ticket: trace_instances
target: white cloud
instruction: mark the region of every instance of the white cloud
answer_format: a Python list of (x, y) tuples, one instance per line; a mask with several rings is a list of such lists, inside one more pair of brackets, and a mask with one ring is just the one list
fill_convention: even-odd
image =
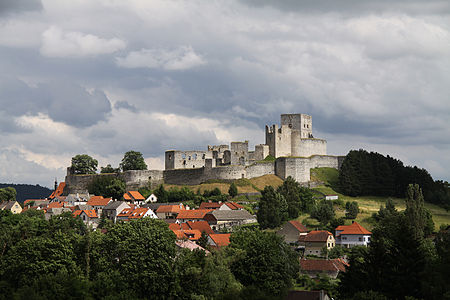
[(42, 55), (50, 57), (74, 57), (93, 56), (103, 54), (109, 54), (125, 48), (126, 44), (123, 40), (116, 38), (106, 39), (90, 34), (85, 34), (77, 31), (65, 32), (56, 26), (52, 26), (42, 34), (42, 45), (40, 50)]
[(173, 50), (157, 49), (142, 49), (139, 51), (132, 51), (125, 57), (117, 57), (116, 60), (119, 66), (127, 68), (145, 68), (171, 70), (187, 70), (205, 64), (206, 62), (202, 56), (196, 53), (191, 46), (182, 46)]

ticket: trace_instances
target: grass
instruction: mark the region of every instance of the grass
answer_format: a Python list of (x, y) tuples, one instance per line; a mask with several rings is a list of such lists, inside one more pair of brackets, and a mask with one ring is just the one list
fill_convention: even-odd
[[(365, 196), (353, 197), (343, 195), (336, 191), (336, 187), (338, 182), (338, 170), (330, 168), (316, 168), (311, 170), (311, 180), (317, 182), (323, 183), (324, 184), (314, 188), (313, 189), (324, 194), (336, 194), (344, 203), (348, 201), (356, 201), (359, 206), (360, 212), (355, 220), (370, 231), (373, 226), (372, 214), (378, 212), (381, 205), (385, 205), (388, 197)], [(435, 230), (438, 230), (441, 225), (446, 224), (450, 224), (450, 212), (436, 205), (425, 202), (425, 208), (429, 210), (432, 214), (435, 225)], [(405, 199), (403, 198), (395, 198), (391, 197), (396, 207), (400, 211), (406, 210)], [(336, 217), (345, 217), (345, 209), (335, 204)], [(305, 224), (311, 223), (316, 225), (309, 217), (308, 215), (302, 215), (297, 219), (301, 222)], [(351, 220), (346, 220), (346, 224), (351, 224)]]

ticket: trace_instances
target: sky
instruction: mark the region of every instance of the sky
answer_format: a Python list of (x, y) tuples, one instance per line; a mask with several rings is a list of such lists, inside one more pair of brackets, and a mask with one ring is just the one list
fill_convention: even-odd
[(206, 146), (248, 140), (251, 147), (265, 142), (264, 125), (279, 124), (281, 113), (304, 113), (313, 116), (313, 136), (328, 140), (328, 154), (345, 156), (351, 148), (374, 151), (400, 159), (406, 164), (426, 168), (435, 179), (450, 180), (450, 2), (445, 0), (408, 1), (396, 0), (361, 1), (357, 0), (222, 0), (187, 1), (175, 0), (1, 0), (0, 9), (0, 182), (38, 184), (51, 187), (55, 179), (63, 181), (72, 156), (87, 153), (99, 161), (99, 167), (109, 164), (117, 167), (126, 151), (133, 150), (142, 152), (150, 169), (164, 169), (164, 150), (205, 150)]

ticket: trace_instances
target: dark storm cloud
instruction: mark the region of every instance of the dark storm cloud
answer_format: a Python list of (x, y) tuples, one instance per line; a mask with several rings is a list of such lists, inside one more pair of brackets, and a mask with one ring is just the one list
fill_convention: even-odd
[(0, 15), (25, 11), (29, 11), (40, 10), (42, 9), (42, 2), (39, 0), (1, 0), (0, 3)]
[(18, 79), (9, 77), (2, 77), (0, 80), (0, 102), (2, 106), (1, 110), (12, 116), (19, 117), (23, 115), (35, 115), (39, 113), (47, 113), (53, 120), (77, 127), (83, 127), (90, 126), (106, 119), (111, 110), (111, 105), (107, 97), (103, 92), (96, 90), (88, 93), (84, 87), (63, 81), (63, 82), (56, 80), (50, 83), (38, 84), (34, 86), (30, 86)]

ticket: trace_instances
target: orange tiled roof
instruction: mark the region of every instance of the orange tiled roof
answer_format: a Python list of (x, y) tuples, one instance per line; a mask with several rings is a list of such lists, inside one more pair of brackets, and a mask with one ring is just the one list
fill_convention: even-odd
[(346, 234), (357, 234), (362, 235), (360, 234), (367, 235), (371, 235), (371, 232), (367, 230), (358, 223), (356, 221), (349, 225), (342, 225), (337, 227), (336, 230), (337, 231), (343, 231), (339, 233), (339, 235)]
[(76, 210), (74, 211), (73, 212), (73, 216), (75, 217), (79, 216), (82, 212), (82, 210)]
[(134, 200), (145, 200), (145, 198), (137, 191), (128, 191), (128, 192)]
[(300, 236), (299, 241), (310, 242), (325, 242), (327, 241), (329, 236), (333, 236), (332, 235), (329, 231), (325, 231), (323, 230), (321, 231), (312, 231), (308, 233), (308, 234), (304, 236)]
[(103, 198), (103, 196), (92, 196), (86, 204), (92, 206), (105, 206), (113, 199), (111, 198)]
[(187, 237), (184, 233), (183, 231), (179, 230), (172, 230), (175, 234), (178, 240), (179, 239), (186, 239)]
[(214, 202), (202, 202), (199, 207), (199, 209), (216, 209), (220, 208), (223, 204), (222, 203)]
[(126, 200), (129, 201), (133, 200), (129, 194), (128, 193), (124, 193), (123, 197), (125, 201)]
[(304, 225), (299, 222), (295, 220), (290, 221), (288, 222), (295, 227), (299, 232), (308, 232), (308, 230)]
[(89, 218), (98, 218), (98, 216), (95, 210), (93, 209), (89, 209), (91, 210), (83, 210), (84, 214), (85, 212), (86, 214)]
[(51, 199), (56, 198), (54, 197), (60, 196), (63, 192), (65, 186), (65, 182), (60, 182), (57, 188), (48, 198)]
[(182, 205), (181, 204), (181, 208), (180, 205), (160, 205), (156, 211), (156, 213), (178, 213), (182, 210), (184, 210), (184, 206)]
[(131, 214), (134, 209), (135, 208), (125, 208), (116, 216), (119, 217), (127, 217)]
[(189, 240), (197, 241), (201, 236), (201, 232), (200, 231), (195, 229), (190, 229), (192, 230), (183, 230), (184, 234), (189, 238)]
[(211, 234), (209, 235), (210, 237), (218, 247), (221, 247), (229, 245), (230, 241), (230, 238), (231, 234), (227, 233), (229, 234)]
[(172, 223), (170, 224), (169, 225), (169, 229), (173, 231), (176, 230), (181, 230), (180, 225), (181, 224), (176, 223)]
[(197, 222), (188, 221), (187, 223), (183, 223), (182, 225), (186, 224), (187, 225), (192, 229), (196, 229), (200, 231), (201, 232), (205, 232), (208, 234), (212, 234), (214, 233), (207, 221), (203, 221), (203, 220), (201, 221), (195, 221)]
[(183, 210), (178, 214), (177, 219), (203, 219), (206, 214), (212, 211), (211, 209), (199, 209), (195, 210)]
[(64, 207), (64, 203), (60, 202), (53, 202), (47, 205), (47, 209), (52, 208), (59, 208)]
[(146, 208), (135, 208), (131, 213), (128, 218), (131, 219), (139, 219), (143, 217), (148, 211), (150, 209)]

